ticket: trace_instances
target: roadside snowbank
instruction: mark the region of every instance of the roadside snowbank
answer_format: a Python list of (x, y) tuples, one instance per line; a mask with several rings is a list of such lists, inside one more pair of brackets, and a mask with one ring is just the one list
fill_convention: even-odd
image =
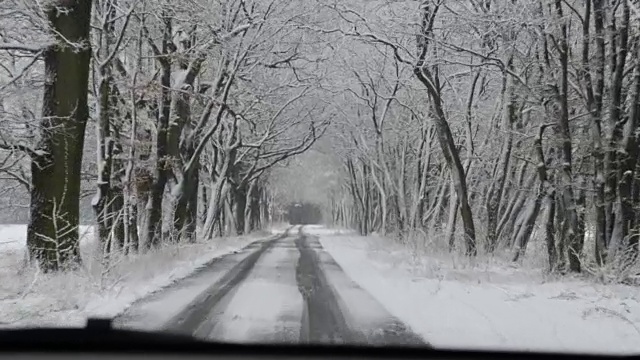
[(0, 327), (52, 326), (83, 326), (88, 316), (112, 317), (121, 313), (135, 301), (177, 281), (186, 277), (214, 258), (237, 250), (256, 240), (267, 237), (269, 233), (263, 232), (241, 237), (220, 238), (213, 241), (191, 244), (172, 244), (144, 254), (118, 257), (109, 267), (104, 267), (100, 260), (98, 245), (94, 240), (93, 229), (89, 227), (81, 227), (81, 252), (83, 260), (82, 270), (58, 274), (43, 274), (34, 269), (23, 267), (26, 225), (1, 225), (0, 230), (0, 311)]
[[(374, 296), (385, 308), (436, 347), (508, 349), (598, 353), (640, 353), (640, 291), (634, 287), (619, 285), (599, 285), (576, 279), (545, 279), (542, 271), (524, 270), (508, 266), (458, 266), (453, 262), (421, 257), (419, 262), (410, 251), (381, 238), (350, 236), (321, 236), (320, 242), (351, 278)], [(308, 229), (312, 233), (319, 233), (314, 229)]]

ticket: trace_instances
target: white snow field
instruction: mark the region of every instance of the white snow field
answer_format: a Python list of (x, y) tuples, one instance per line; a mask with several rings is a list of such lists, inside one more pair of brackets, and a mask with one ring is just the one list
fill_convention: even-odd
[(270, 236), (269, 232), (260, 232), (240, 237), (217, 238), (213, 241), (190, 244), (174, 244), (140, 255), (119, 257), (108, 267), (102, 266), (92, 227), (81, 227), (81, 249), (83, 264), (81, 270), (59, 274), (43, 274), (32, 268), (24, 268), (24, 254), (26, 242), (26, 225), (0, 225), (0, 327), (53, 326), (83, 326), (89, 316), (113, 317), (121, 313), (135, 301), (186, 277), (214, 258), (237, 250), (256, 240)]
[(413, 251), (392, 241), (374, 236), (364, 237), (342, 230), (337, 232), (327, 229), (308, 227), (306, 232), (320, 236), (320, 242), (350, 277), (378, 300), (385, 308), (435, 347), (485, 349), (555, 351), (578, 353), (612, 353), (617, 354), (640, 353), (640, 289), (630, 286), (597, 284), (586, 279), (568, 278), (552, 278), (545, 276), (542, 267), (525, 269), (498, 262), (480, 259), (473, 264), (460, 257), (432, 256), (425, 254), (417, 257)]

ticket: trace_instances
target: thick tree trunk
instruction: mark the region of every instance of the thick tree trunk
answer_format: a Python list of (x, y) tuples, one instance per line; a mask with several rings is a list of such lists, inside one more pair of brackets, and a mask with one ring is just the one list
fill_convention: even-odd
[(36, 260), (44, 272), (68, 268), (80, 263), (78, 226), (79, 217), (80, 177), (85, 128), (88, 117), (87, 95), (91, 52), (89, 35), (92, 0), (80, 0), (64, 1), (58, 0), (47, 6), (46, 14), (58, 43), (49, 47), (44, 53), (45, 77), (41, 126), (41, 139), (31, 162), (31, 197), (30, 218), (27, 234), (27, 244), (31, 258)]
[(246, 195), (245, 202), (245, 207), (243, 216), (244, 218), (244, 226), (243, 233), (247, 234), (254, 230), (256, 226), (256, 214), (259, 214), (260, 209), (256, 206), (259, 193), (256, 178), (250, 182)]
[(237, 188), (232, 190), (233, 200), (234, 198), (234, 208), (233, 206), (235, 220), (234, 221), (236, 234), (240, 235), (244, 234), (245, 228), (245, 212), (247, 205), (247, 196), (248, 190), (246, 184), (242, 184)]
[(216, 224), (220, 224), (219, 229), (223, 225), (219, 222), (222, 212), (223, 202), (229, 188), (228, 184), (228, 171), (230, 164), (235, 158), (234, 151), (236, 150), (231, 150), (230, 153), (220, 153), (218, 158), (222, 163), (217, 175), (213, 173), (213, 168), (210, 177), (212, 182), (209, 197), (209, 203), (207, 207), (207, 213), (203, 229), (203, 234), (206, 239), (210, 239), (214, 236), (214, 232)]
[(225, 199), (229, 190), (228, 182), (226, 178), (220, 178), (212, 185), (212, 189), (209, 202), (207, 217), (204, 228), (204, 235), (206, 239), (210, 239), (214, 236), (216, 224), (219, 226), (220, 231), (222, 227), (221, 217)]
[(196, 239), (196, 230), (198, 219), (198, 199), (199, 177), (199, 166), (195, 165), (193, 169), (188, 173), (183, 175), (183, 178), (177, 186), (176, 192), (178, 193), (174, 212), (174, 222), (173, 226), (175, 235), (182, 241), (184, 239), (193, 243)]

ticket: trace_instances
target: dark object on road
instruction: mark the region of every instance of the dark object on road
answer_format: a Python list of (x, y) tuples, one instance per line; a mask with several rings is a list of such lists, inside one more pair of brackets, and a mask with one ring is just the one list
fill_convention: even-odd
[(287, 208), (287, 219), (291, 225), (299, 225), (320, 224), (322, 221), (322, 213), (321, 209), (317, 204), (300, 202), (302, 203), (291, 203)]

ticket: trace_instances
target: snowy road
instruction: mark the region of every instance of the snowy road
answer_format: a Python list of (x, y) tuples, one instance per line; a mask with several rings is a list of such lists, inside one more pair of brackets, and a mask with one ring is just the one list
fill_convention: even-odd
[[(170, 331), (191, 334), (200, 338), (227, 342), (284, 343), (337, 343), (381, 345), (426, 345), (425, 341), (392, 316), (369, 294), (350, 279), (332, 257), (322, 247), (317, 237), (296, 230), (278, 237), (252, 244), (240, 252), (223, 257), (209, 266), (192, 279), (185, 279), (182, 289), (167, 289), (166, 294), (157, 294), (151, 301), (134, 306), (122, 321), (126, 326), (137, 327), (130, 319), (137, 318), (138, 324), (148, 323), (155, 314), (175, 312), (160, 328)], [(181, 291), (185, 294), (199, 292), (194, 298), (179, 309), (168, 309), (166, 297), (177, 297)], [(209, 282), (206, 288), (202, 285)]]

